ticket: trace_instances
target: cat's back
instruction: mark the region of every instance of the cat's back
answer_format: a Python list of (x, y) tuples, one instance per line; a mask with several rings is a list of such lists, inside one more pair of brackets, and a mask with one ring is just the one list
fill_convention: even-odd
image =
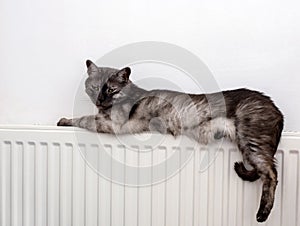
[(277, 107), (273, 102), (270, 97), (266, 95), (261, 92), (244, 88), (239, 89), (231, 90), (222, 92), (226, 105), (227, 112), (227, 116), (230, 117), (236, 116), (242, 113), (245, 114), (259, 114), (261, 113), (269, 115), (271, 114), (276, 115), (281, 115), (281, 113)]

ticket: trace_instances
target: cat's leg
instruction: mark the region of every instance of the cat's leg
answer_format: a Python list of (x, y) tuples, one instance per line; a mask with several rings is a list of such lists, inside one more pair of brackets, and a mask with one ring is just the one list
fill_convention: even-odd
[(148, 121), (143, 120), (135, 119), (131, 119), (127, 121), (120, 126), (117, 133), (120, 134), (134, 134), (143, 132), (148, 131), (150, 130)]
[(119, 123), (111, 120), (110, 116), (106, 114), (98, 114), (96, 115), (84, 116), (80, 118), (69, 119), (63, 118), (56, 124), (59, 126), (73, 126), (86, 129), (93, 132), (103, 133), (118, 134), (130, 134), (139, 133), (145, 131), (149, 131), (149, 126), (147, 125), (149, 124), (144, 121), (132, 119), (127, 121), (123, 123)]
[(89, 131), (96, 132), (110, 133), (114, 133), (112, 126), (112, 122), (109, 117), (106, 117), (106, 115), (99, 114), (95, 115), (85, 116), (78, 118), (69, 119), (63, 118), (58, 121), (57, 126), (73, 126), (89, 130)]
[(266, 221), (273, 207), (275, 196), (275, 192), (277, 184), (277, 172), (275, 162), (275, 158), (268, 153), (273, 153), (273, 151), (266, 151), (268, 146), (262, 145), (260, 149), (254, 150), (249, 149), (247, 150), (243, 150), (243, 156), (246, 161), (250, 163), (250, 165), (254, 167), (258, 175), (261, 179), (263, 184), (261, 197), (259, 209), (257, 213), (256, 218), (258, 222), (262, 222)]
[(249, 136), (237, 136), (237, 142), (239, 149), (242, 153), (244, 161), (250, 164), (254, 168), (252, 172), (246, 169), (243, 163), (235, 163), (235, 169), (237, 173), (241, 178), (249, 181), (253, 181), (260, 177), (263, 183), (262, 192), (259, 209), (256, 216), (258, 222), (264, 222), (268, 217), (272, 209), (274, 203), (275, 193), (277, 182), (277, 173), (275, 163), (275, 159), (272, 154), (275, 153), (268, 143), (270, 142), (263, 142), (254, 138), (250, 139)]
[[(260, 177), (260, 175), (259, 175), (255, 165), (249, 162), (249, 155), (251, 155), (252, 151), (247, 144), (246, 144), (244, 139), (239, 139), (241, 138), (237, 137), (237, 144), (239, 149), (243, 156), (243, 162), (235, 162), (234, 167), (235, 171), (239, 177), (243, 180), (251, 182), (253, 182), (259, 179)], [(250, 164), (253, 168), (254, 169), (249, 170), (245, 167), (244, 163), (250, 163)]]
[(263, 183), (262, 192), (260, 203), (260, 206), (256, 216), (258, 222), (265, 222), (268, 217), (273, 207), (275, 195), (276, 187), (278, 182), (277, 179), (277, 172), (274, 158), (270, 159), (268, 158), (270, 157), (262, 156), (257, 156), (253, 162), (256, 162), (256, 167), (261, 177)]

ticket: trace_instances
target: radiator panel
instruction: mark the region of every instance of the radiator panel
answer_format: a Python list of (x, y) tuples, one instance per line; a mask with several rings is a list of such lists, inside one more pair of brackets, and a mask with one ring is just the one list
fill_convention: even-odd
[[(244, 182), (236, 175), (233, 169), (234, 162), (240, 161), (242, 157), (234, 145), (226, 142), (202, 147), (184, 137), (176, 138), (166, 136), (158, 144), (148, 140), (146, 135), (139, 135), (140, 142), (135, 143), (132, 136), (124, 136), (120, 139), (110, 135), (90, 133), (82, 130), (51, 127), (7, 127), (1, 126), (0, 134), (0, 225), (26, 226), (38, 225), (119, 226), (241, 226), (269, 225), (276, 226), (296, 226), (300, 224), (300, 133), (285, 133), (276, 156), (278, 161), (278, 174), (279, 180), (274, 207), (267, 222), (263, 224), (257, 224), (255, 217), (259, 204), (261, 189), (261, 181), (252, 183)], [(133, 171), (124, 165), (139, 167), (139, 170)], [(155, 140), (160, 140), (162, 136), (154, 133)], [(100, 171), (105, 171), (107, 175), (101, 175)], [(101, 142), (94, 142), (96, 136)], [(146, 183), (150, 178), (153, 183)], [(133, 186), (135, 182), (141, 186)], [(144, 171), (143, 167), (151, 170)]]

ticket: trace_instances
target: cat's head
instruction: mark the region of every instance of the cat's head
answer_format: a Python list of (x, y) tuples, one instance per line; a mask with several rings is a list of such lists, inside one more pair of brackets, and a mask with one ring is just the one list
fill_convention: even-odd
[(112, 68), (104, 67), (99, 67), (91, 61), (87, 60), (86, 62), (88, 77), (85, 82), (85, 90), (88, 95), (94, 104), (100, 109), (106, 109), (110, 108), (117, 99), (122, 97), (121, 90), (125, 87), (130, 83), (129, 76), (131, 72), (130, 68), (126, 67), (120, 70)]

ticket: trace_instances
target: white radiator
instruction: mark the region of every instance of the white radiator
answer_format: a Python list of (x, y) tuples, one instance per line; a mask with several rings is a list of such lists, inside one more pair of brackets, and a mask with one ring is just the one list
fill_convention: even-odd
[(229, 143), (219, 143), (209, 146), (200, 146), (184, 137), (175, 138), (154, 134), (116, 137), (102, 134), (98, 135), (72, 128), (42, 127), (18, 127), (0, 126), (0, 226), (7, 226), (112, 226), (250, 226), (254, 225), (285, 226), (300, 226), (300, 133), (285, 133), (277, 153), (279, 178), (274, 207), (266, 224), (258, 224), (255, 219), (261, 192), (261, 181), (252, 183), (244, 182), (238, 178), (233, 169), (234, 162), (242, 159), (236, 147)]

